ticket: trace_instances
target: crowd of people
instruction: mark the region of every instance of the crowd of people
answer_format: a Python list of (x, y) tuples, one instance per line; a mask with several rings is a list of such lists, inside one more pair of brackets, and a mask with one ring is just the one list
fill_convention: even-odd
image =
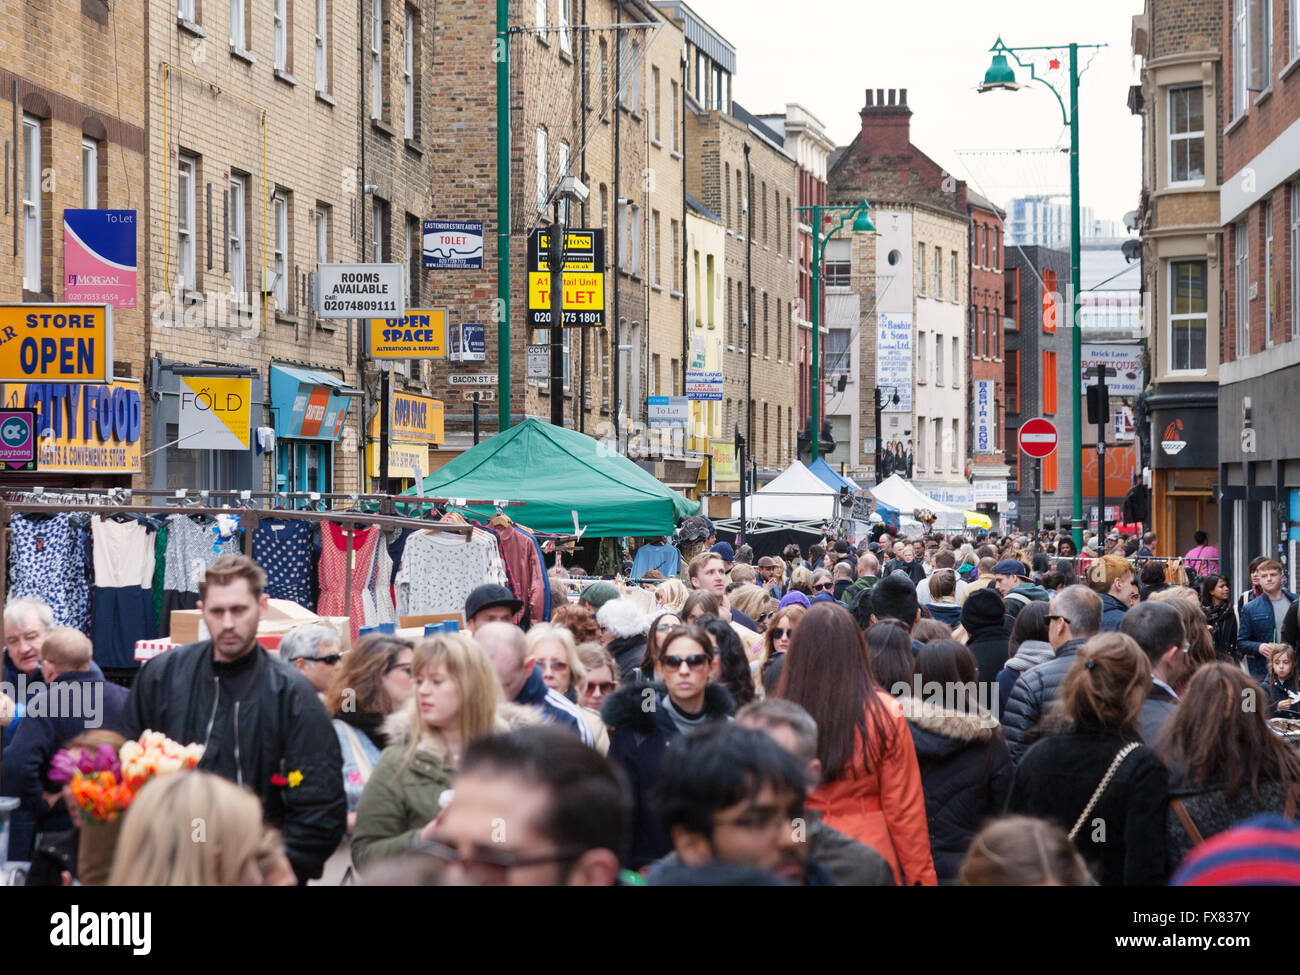
[[(18, 801), (10, 817), (8, 860), (29, 863), (29, 884), (477, 884), (1144, 885), (1206, 882), (1205, 858), (1226, 841), (1246, 861), (1237, 830), (1266, 816), (1300, 850), (1300, 758), (1285, 719), (1300, 719), (1296, 603), (1278, 563), (1263, 557), (1250, 564), (1251, 590), (1234, 595), (1206, 538), (1184, 558), (1159, 558), (1157, 538), (1089, 537), (1080, 553), (1068, 537), (877, 536), (857, 547), (832, 539), (755, 558), (752, 549), (717, 540), (705, 518), (691, 518), (673, 538), (647, 539), (628, 556), (628, 574), (589, 585), (570, 601), (565, 569), (552, 569), (552, 618), (525, 631), (516, 624), (522, 605), (509, 588), (488, 583), (468, 594), (461, 629), (414, 640), (373, 632), (345, 647), (330, 627), (305, 623), (269, 652), (256, 639), (266, 602), (264, 572), (247, 556), (224, 556), (207, 571), (199, 597), (209, 639), (166, 651), (140, 669), (129, 690), (106, 682), (84, 634), (58, 626), (40, 599), (13, 600), (5, 607), (2, 792)], [(148, 733), (204, 748), (196, 769), (148, 781), (122, 817), (106, 876), (92, 881), (85, 865), (85, 814), (52, 767)], [(47, 703), (72, 686), (92, 705), (72, 716)], [(205, 843), (186, 842), (187, 823), (206, 823)]]

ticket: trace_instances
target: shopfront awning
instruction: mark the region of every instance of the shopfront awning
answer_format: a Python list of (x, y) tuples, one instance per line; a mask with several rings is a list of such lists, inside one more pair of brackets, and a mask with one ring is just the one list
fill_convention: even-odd
[(335, 441), (341, 433), (352, 397), (361, 393), (338, 377), (324, 371), (295, 368), (272, 363), (270, 370), (270, 400), (277, 438)]
[(272, 364), (272, 369), (294, 378), (302, 385), (325, 386), (335, 390), (337, 395), (345, 397), (359, 397), (363, 395), (360, 389), (348, 385), (346, 381), (339, 377), (325, 371), (291, 367), (278, 364)]

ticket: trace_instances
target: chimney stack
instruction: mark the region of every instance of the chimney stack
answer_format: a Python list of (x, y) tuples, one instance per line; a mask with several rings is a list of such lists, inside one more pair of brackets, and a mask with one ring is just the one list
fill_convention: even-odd
[(910, 120), (911, 112), (907, 105), (907, 89), (867, 89), (865, 107), (860, 111), (861, 123), (860, 151), (870, 156), (910, 156)]

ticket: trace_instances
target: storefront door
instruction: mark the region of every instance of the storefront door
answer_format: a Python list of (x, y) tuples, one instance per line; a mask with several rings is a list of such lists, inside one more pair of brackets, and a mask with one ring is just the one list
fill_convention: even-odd
[(332, 489), (332, 442), (317, 442), (291, 439), (282, 441), (277, 450), (277, 491), (329, 493)]

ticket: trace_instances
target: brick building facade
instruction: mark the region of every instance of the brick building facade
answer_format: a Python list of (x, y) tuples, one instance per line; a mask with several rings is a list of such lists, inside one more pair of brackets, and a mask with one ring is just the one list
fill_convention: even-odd
[(1010, 470), (1006, 463), (1004, 420), (1006, 406), (1003, 319), (1005, 308), (1003, 261), (1005, 211), (973, 192), (968, 192), (968, 208), (971, 222), (968, 246), (970, 283), (968, 344), (969, 434), (972, 479), (976, 486), (976, 503), (988, 491), (994, 500), (986, 503), (1005, 509), (1005, 487)]

